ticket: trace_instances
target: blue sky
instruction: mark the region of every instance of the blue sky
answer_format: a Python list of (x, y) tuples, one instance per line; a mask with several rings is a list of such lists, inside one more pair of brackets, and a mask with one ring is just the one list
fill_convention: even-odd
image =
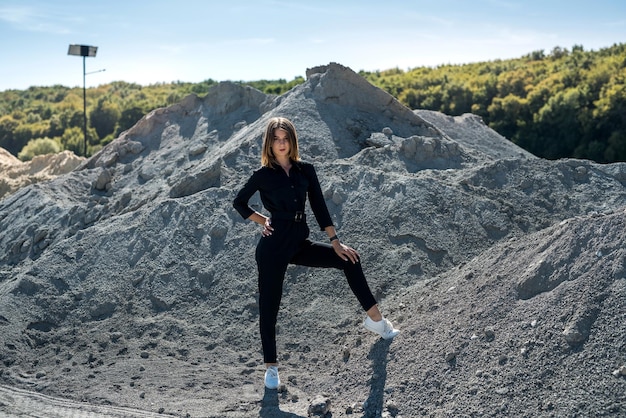
[(451, 63), (456, 64), (519, 57), (535, 50), (551, 51), (556, 45), (569, 49), (574, 45), (595, 50), (626, 41), (626, 0), (387, 0), (383, 1), (355, 0), (241, 0), (221, 1), (201, 0), (153, 1), (29, 0), (0, 0), (0, 91), (58, 84), (74, 87), (83, 84), (82, 58), (67, 55), (69, 43), (98, 46), (97, 56), (86, 60), (87, 87), (119, 80), (143, 84), (178, 81), (287, 79), (305, 75), (306, 68), (336, 62), (356, 70), (374, 71), (398, 67), (402, 69)]

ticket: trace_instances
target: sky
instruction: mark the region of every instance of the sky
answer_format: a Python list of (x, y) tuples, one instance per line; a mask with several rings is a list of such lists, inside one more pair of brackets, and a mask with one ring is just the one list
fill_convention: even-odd
[(31, 86), (83, 86), (83, 57), (67, 55), (69, 44), (97, 46), (97, 56), (85, 58), (86, 86), (92, 87), (118, 80), (146, 85), (179, 81), (195, 83), (210, 79), (217, 81), (293, 80), (297, 76), (305, 77), (307, 68), (336, 62), (358, 72), (468, 63), (520, 57), (534, 51), (543, 50), (548, 53), (556, 46), (569, 49), (580, 44), (586, 50), (595, 50), (626, 42), (626, 0), (357, 0), (233, 0), (225, 1), (203, 0), (106, 0), (0, 0), (0, 91), (11, 89), (23, 90)]

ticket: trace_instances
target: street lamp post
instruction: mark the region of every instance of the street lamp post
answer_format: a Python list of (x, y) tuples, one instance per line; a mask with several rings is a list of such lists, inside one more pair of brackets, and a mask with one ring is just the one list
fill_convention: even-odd
[(87, 154), (87, 126), (86, 103), (86, 65), (85, 61), (86, 57), (95, 57), (97, 52), (98, 47), (94, 46), (71, 44), (73, 45), (69, 45), (68, 55), (81, 56), (83, 57), (83, 89), (84, 113), (83, 123), (84, 143), (84, 147), (83, 154), (86, 158)]

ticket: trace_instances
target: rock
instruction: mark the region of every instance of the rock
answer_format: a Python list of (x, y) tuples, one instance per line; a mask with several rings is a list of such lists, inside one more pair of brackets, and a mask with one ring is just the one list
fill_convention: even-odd
[(458, 354), (456, 351), (449, 351), (448, 353), (447, 351), (444, 357), (446, 362), (454, 362)]
[(351, 353), (349, 347), (344, 346), (342, 351), (343, 357), (343, 361), (345, 362), (349, 361)]
[(379, 148), (393, 144), (393, 142), (383, 133), (372, 133), (369, 138), (366, 139), (366, 144)]
[(388, 400), (385, 404), (385, 408), (395, 416), (398, 413), (399, 409), (397, 405), (394, 401), (390, 400)]
[(617, 369), (612, 372), (612, 373), (615, 377), (626, 376), (626, 365), (622, 365)]
[(97, 190), (106, 190), (110, 183), (112, 179), (111, 173), (107, 169), (103, 169), (98, 176), (98, 177), (94, 184), (94, 188)]
[(322, 396), (316, 396), (308, 407), (308, 417), (314, 416), (318, 416), (325, 417), (330, 411), (331, 402), (329, 398)]
[(573, 346), (577, 346), (585, 340), (585, 336), (581, 333), (575, 325), (573, 325), (568, 327), (563, 331), (563, 335), (568, 344)]
[(205, 152), (208, 148), (206, 145), (202, 144), (198, 144), (189, 149), (189, 155), (192, 156), (196, 156), (201, 154)]
[(494, 340), (495, 338), (495, 333), (493, 329), (491, 328), (485, 328), (484, 331), (485, 340), (490, 342)]

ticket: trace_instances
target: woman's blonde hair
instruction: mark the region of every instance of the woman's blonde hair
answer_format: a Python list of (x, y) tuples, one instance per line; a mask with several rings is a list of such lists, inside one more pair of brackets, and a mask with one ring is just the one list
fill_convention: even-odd
[(269, 120), (263, 139), (261, 160), (262, 166), (274, 168), (278, 164), (272, 151), (271, 147), (274, 140), (274, 131), (277, 129), (282, 129), (286, 131), (290, 146), (290, 151), (289, 158), (293, 161), (299, 161), (300, 159), (298, 147), (298, 140), (295, 127), (291, 121), (283, 117), (275, 117)]

